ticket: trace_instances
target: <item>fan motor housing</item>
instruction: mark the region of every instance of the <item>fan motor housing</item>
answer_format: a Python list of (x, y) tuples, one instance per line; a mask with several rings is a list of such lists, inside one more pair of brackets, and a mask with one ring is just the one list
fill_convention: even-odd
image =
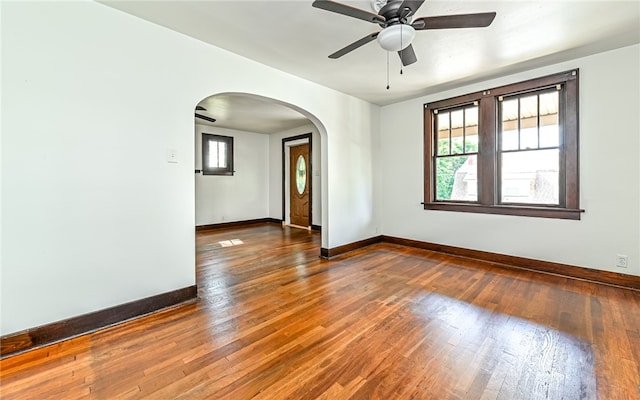
[(390, 1), (384, 6), (379, 10), (378, 14), (385, 18), (385, 24), (379, 24), (382, 28), (389, 26), (397, 24), (405, 24), (409, 22), (410, 17), (401, 18), (400, 6), (402, 5), (403, 1), (402, 0)]

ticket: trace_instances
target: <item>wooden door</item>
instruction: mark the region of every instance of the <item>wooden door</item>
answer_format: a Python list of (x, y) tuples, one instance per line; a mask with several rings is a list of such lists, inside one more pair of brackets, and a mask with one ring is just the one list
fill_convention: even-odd
[(310, 180), (309, 143), (290, 147), (290, 180), (289, 189), (290, 197), (290, 224), (306, 228), (310, 226), (309, 216), (310, 206)]

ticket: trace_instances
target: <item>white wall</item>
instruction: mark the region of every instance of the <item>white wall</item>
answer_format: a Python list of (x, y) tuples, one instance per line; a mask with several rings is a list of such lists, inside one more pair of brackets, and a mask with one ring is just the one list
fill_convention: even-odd
[(310, 124), (306, 126), (301, 127), (274, 134), (269, 135), (269, 149), (270, 159), (269, 173), (270, 177), (269, 206), (269, 218), (282, 219), (282, 139), (309, 133), (312, 133), (312, 156), (311, 154), (312, 168), (311, 184), (312, 192), (312, 225), (322, 225), (322, 217), (321, 200), (322, 196), (321, 187), (321, 138), (316, 127)]
[(321, 139), (317, 129), (312, 124), (270, 135), (226, 129), (197, 124), (195, 128), (195, 169), (202, 169), (202, 150), (201, 133), (208, 133), (234, 137), (234, 151), (235, 157), (234, 168), (236, 172), (234, 176), (216, 176), (196, 174), (195, 181), (195, 209), (196, 225), (214, 224), (224, 222), (249, 220), (267, 217), (277, 219), (282, 218), (282, 139), (312, 132), (312, 160), (313, 174), (311, 178), (312, 192), (312, 223), (320, 226), (322, 222), (321, 197), (321, 156), (320, 151)]
[[(367, 238), (380, 223), (380, 208), (372, 194), (378, 189), (374, 157), (379, 118), (379, 107), (262, 65), (94, 2), (0, 2), (2, 23), (2, 176), (1, 335), (195, 284), (194, 230), (195, 220), (194, 138), (193, 107), (202, 98), (222, 92), (250, 93), (293, 105), (318, 127), (321, 137), (322, 159), (322, 246), (333, 247)], [(166, 162), (167, 148), (177, 149), (179, 163)]]
[(202, 169), (202, 133), (214, 134), (234, 137), (234, 168), (235, 172), (233, 176), (223, 176), (195, 174), (195, 226), (234, 221), (242, 221), (269, 217), (269, 136), (264, 134), (232, 130), (197, 124), (195, 128), (195, 169)]
[[(473, 85), (384, 107), (381, 112), (383, 163), (383, 227), (386, 235), (575, 265), (636, 275), (640, 275), (640, 156), (640, 123), (638, 115), (640, 108), (640, 46), (636, 45), (612, 51)], [(422, 210), (423, 197), (423, 107), (425, 103), (567, 70), (580, 68), (580, 205), (586, 211), (578, 221)], [(629, 269), (615, 268), (616, 254), (629, 255)]]

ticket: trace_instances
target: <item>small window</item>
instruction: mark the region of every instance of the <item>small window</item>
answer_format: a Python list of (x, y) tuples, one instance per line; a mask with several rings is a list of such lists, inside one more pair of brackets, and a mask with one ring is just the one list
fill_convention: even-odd
[(307, 178), (306, 174), (306, 163), (304, 157), (301, 155), (299, 155), (296, 165), (296, 186), (298, 194), (302, 195), (304, 193), (306, 186), (306, 182)]
[(202, 133), (202, 158), (203, 166), (202, 171), (204, 175), (233, 175), (233, 137)]

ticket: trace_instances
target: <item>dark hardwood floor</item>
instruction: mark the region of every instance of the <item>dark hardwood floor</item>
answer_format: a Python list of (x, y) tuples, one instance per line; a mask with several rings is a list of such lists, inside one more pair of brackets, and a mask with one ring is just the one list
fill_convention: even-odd
[(2, 399), (361, 399), (621, 399), (640, 399), (640, 293), (632, 291), (548, 275), (507, 269), (489, 263), (388, 244), (378, 244), (328, 261), (319, 258), (320, 234), (267, 224), (197, 233), (197, 278), (200, 300), (81, 337), (1, 360), (0, 391)]

